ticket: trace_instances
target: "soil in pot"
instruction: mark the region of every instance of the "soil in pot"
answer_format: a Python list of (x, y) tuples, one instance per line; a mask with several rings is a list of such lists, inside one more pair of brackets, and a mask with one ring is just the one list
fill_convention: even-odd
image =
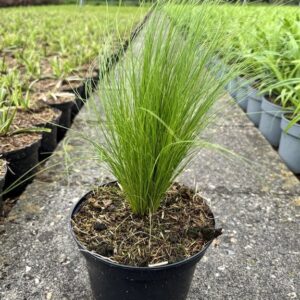
[(279, 150), (279, 154), (290, 170), (296, 174), (300, 174), (300, 123), (295, 124), (287, 130), (288, 126), (290, 122), (290, 115), (282, 115), (281, 127), (282, 131), (280, 141)]
[[(174, 263), (189, 257), (201, 251), (204, 245), (215, 236), (214, 222), (209, 208), (203, 198), (187, 187), (176, 183), (171, 188), (167, 193), (160, 209), (150, 217), (146, 216), (142, 217), (132, 214), (130, 207), (124, 199), (124, 193), (117, 187), (101, 187), (89, 196), (73, 218), (73, 228), (79, 241), (88, 249), (122, 264), (142, 267), (163, 262)], [(149, 250), (150, 227), (153, 239)]]
[(160, 209), (150, 217), (133, 215), (122, 193), (115, 182), (101, 187), (83, 197), (75, 207), (72, 214), (72, 225), (73, 235), (86, 260), (95, 299), (100, 300), (141, 300), (163, 300), (167, 299), (178, 300), (186, 299), (189, 288), (197, 262), (201, 259), (213, 239), (221, 234), (221, 229), (215, 229), (214, 217), (208, 206), (202, 198), (184, 185), (174, 184), (166, 194)]
[(14, 124), (20, 128), (41, 127), (46, 128), (51, 130), (51, 132), (43, 132), (42, 135), (41, 146), (39, 152), (40, 159), (46, 158), (48, 156), (54, 151), (57, 145), (57, 126), (59, 122), (62, 112), (60, 110), (43, 105), (39, 105), (38, 107), (34, 107), (33, 109), (25, 111), (18, 111), (18, 112), (14, 121)]
[(33, 93), (44, 93), (53, 92), (57, 91), (61, 84), (62, 83), (58, 80), (53, 78), (45, 78), (40, 80), (39, 80), (32, 83), (31, 84), (30, 88)]
[(5, 189), (11, 186), (17, 180), (22, 176), (20, 180), (22, 183), (17, 186), (11, 191), (9, 193), (5, 194), (5, 198), (8, 197), (17, 195), (23, 191), (27, 184), (33, 180), (33, 178), (37, 164), (39, 163), (39, 157), (38, 153), (40, 146), (42, 135), (35, 133), (28, 134), (24, 133), (22, 134), (17, 134), (9, 136), (0, 136), (0, 154), (8, 163), (8, 169), (4, 187)]
[(279, 105), (275, 104), (275, 97), (269, 97), (265, 96), (262, 102), (262, 111), (261, 118), (259, 126), (259, 129), (264, 136), (269, 142), (272, 146), (277, 148), (279, 145), (280, 138), (281, 134), (281, 126), (280, 128), (281, 121), (281, 117), (284, 112), (284, 109)]
[(61, 115), (59, 119), (59, 125), (57, 129), (57, 141), (59, 142), (64, 136), (68, 128), (70, 128), (71, 124), (71, 115), (72, 109), (75, 104), (75, 95), (72, 93), (60, 93), (56, 92), (58, 93), (44, 94), (35, 94), (35, 101), (42, 102), (48, 105), (53, 108), (57, 109), (61, 111)]

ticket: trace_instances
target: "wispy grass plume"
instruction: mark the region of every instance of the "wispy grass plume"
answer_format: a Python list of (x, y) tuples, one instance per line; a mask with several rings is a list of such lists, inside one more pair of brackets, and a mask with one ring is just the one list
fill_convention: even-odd
[[(92, 142), (99, 155), (99, 160), (104, 160), (121, 185), (127, 200), (130, 204), (133, 212), (142, 215), (155, 211), (159, 206), (167, 190), (195, 153), (194, 149), (208, 144), (199, 142), (198, 137), (215, 116), (211, 108), (223, 93), (224, 86), (233, 75), (230, 69), (217, 75), (217, 67), (208, 69), (208, 65), (214, 58), (220, 46), (226, 43), (226, 36), (222, 29), (222, 24), (217, 23), (208, 38), (203, 28), (211, 26), (210, 13), (214, 8), (211, 1), (198, 2), (184, 1), (158, 1), (153, 10), (151, 16), (137, 41), (129, 45), (125, 59), (118, 64), (104, 80), (99, 90), (99, 101), (93, 101), (93, 109), (97, 114), (97, 126), (104, 138), (104, 143), (93, 140)], [(185, 11), (197, 5), (201, 6), (196, 17), (191, 20), (190, 30), (183, 32), (182, 24), (187, 15)]]

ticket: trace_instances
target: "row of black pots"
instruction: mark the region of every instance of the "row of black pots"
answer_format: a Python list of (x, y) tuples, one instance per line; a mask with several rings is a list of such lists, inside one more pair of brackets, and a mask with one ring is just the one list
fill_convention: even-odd
[[(58, 113), (58, 117), (53, 120), (45, 125), (41, 124), (40, 127), (45, 127), (51, 130), (51, 132), (45, 132), (42, 134), (42, 138), (40, 150), (40, 158), (44, 158), (52, 154), (56, 147), (58, 143), (62, 140), (65, 135), (67, 131), (71, 126), (73, 120), (83, 106), (92, 91), (96, 88), (95, 84), (91, 85), (91, 79), (87, 79), (79, 87), (73, 90), (72, 89), (64, 91), (65, 92), (76, 96), (73, 96), (72, 100), (60, 103), (51, 103), (47, 104)], [(93, 83), (97, 82), (98, 78), (98, 75), (93, 78)]]
[[(182, 300), (186, 299), (194, 273), (197, 264), (204, 255), (208, 248), (212, 244), (212, 240), (208, 242), (200, 252), (190, 257), (179, 262), (170, 264), (153, 267), (138, 267), (119, 264), (107, 258), (90, 251), (80, 243), (75, 234), (72, 227), (72, 221), (73, 217), (79, 210), (88, 197), (93, 192), (89, 192), (77, 202), (71, 212), (69, 223), (69, 227), (71, 234), (84, 258), (85, 258), (94, 297), (97, 300), (167, 300)], [(211, 211), (210, 216), (215, 226), (213, 213)], [(117, 185), (117, 182), (111, 182), (106, 185)]]
[[(43, 159), (51, 154), (55, 149), (58, 142), (62, 140), (71, 124), (73, 120), (89, 97), (91, 92), (95, 90), (101, 75), (96, 71), (95, 77), (87, 78), (78, 88), (62, 91), (75, 94), (75, 101), (53, 104), (49, 104), (52, 108), (60, 110), (61, 114), (59, 118), (50, 123), (46, 124), (47, 128), (51, 129), (50, 133), (46, 132), (42, 134), (42, 139), (23, 149), (11, 153), (1, 154), (4, 158), (6, 157), (9, 164), (9, 170), (5, 180), (4, 189), (7, 189), (12, 184), (21, 178), (24, 184), (20, 184), (10, 192), (5, 194), (5, 197), (15, 196), (21, 193), (33, 177), (35, 171), (35, 167), (38, 163), (39, 159)], [(144, 19), (133, 32), (128, 40), (123, 43), (116, 53), (113, 53), (107, 62), (106, 68), (105, 72), (109, 72), (113, 65), (117, 63), (119, 59), (127, 49), (129, 42), (134, 39), (142, 28), (150, 14), (149, 12)]]
[(82, 85), (75, 89), (67, 89), (62, 92), (73, 93), (75, 94), (75, 104), (73, 101), (56, 104), (49, 105), (62, 111), (62, 114), (58, 130), (58, 142), (62, 139), (66, 133), (67, 129), (71, 126), (73, 120), (83, 106), (86, 101), (89, 97), (91, 92), (95, 90), (98, 84), (100, 78), (104, 77), (104, 74), (109, 72), (114, 65), (118, 62), (120, 58), (126, 51), (130, 42), (136, 37), (143, 27), (145, 23), (149, 17), (151, 12), (145, 16), (143, 20), (135, 29), (131, 34), (129, 39), (124, 42), (116, 51), (116, 52), (110, 55), (107, 59), (105, 68), (101, 74), (99, 71), (95, 71), (97, 74), (93, 77), (87, 78)]
[(75, 89), (69, 89), (62, 92), (70, 93), (75, 95), (75, 100), (66, 102), (49, 104), (52, 107), (60, 110), (62, 113), (58, 129), (57, 130), (57, 136), (58, 142), (62, 140), (75, 117), (81, 109), (86, 101), (89, 97), (91, 92), (95, 89), (98, 83), (99, 77), (98, 72), (95, 77), (86, 79), (82, 84), (82, 85)]
[(238, 77), (230, 82), (226, 87), (228, 91), (238, 104), (247, 114), (249, 118), (261, 132), (273, 147), (278, 148), (279, 154), (290, 170), (296, 174), (300, 174), (300, 125), (296, 124), (288, 129), (288, 125), (290, 122), (288, 119), (289, 110), (285, 109), (278, 105), (273, 103), (265, 97), (256, 89), (249, 85), (245, 79)]
[[(23, 182), (19, 183), (12, 191), (5, 193), (4, 198), (15, 196), (19, 194), (23, 191), (27, 184), (31, 182), (34, 176), (36, 167), (40, 160), (44, 159), (54, 151), (57, 145), (63, 138), (68, 130), (71, 126), (73, 120), (89, 97), (91, 92), (96, 89), (100, 76), (99, 72), (96, 72), (96, 76), (86, 79), (79, 88), (62, 91), (75, 94), (75, 101), (53, 104), (49, 104), (49, 106), (60, 111), (61, 111), (60, 117), (52, 122), (41, 126), (51, 129), (51, 132), (44, 132), (40, 140), (19, 150), (0, 154), (7, 159), (9, 166), (5, 180), (4, 191), (17, 181)], [(119, 58), (127, 49), (129, 42), (127, 39), (116, 53), (112, 54), (107, 63), (106, 72), (109, 72), (111, 67), (118, 62)], [(141, 29), (150, 14), (147, 14), (142, 23), (138, 26), (133, 35), (131, 35), (130, 40), (133, 40)]]
[[(38, 140), (35, 141), (31, 144), (27, 145), (23, 148), (5, 153), (1, 153), (1, 156), (8, 162), (8, 170), (4, 180), (3, 178), (3, 191), (9, 191), (4, 194), (3, 198), (13, 197), (19, 195), (32, 180), (36, 172), (36, 168), (39, 163), (53, 153), (58, 143), (64, 136), (67, 130), (71, 126), (72, 120), (82, 107), (85, 100), (89, 95), (86, 83), (83, 83), (81, 87), (75, 91), (71, 91), (76, 94), (75, 102), (71, 101), (59, 104), (52, 104), (50, 105), (56, 112), (57, 117), (50, 122), (43, 124), (39, 124), (38, 126), (50, 129), (50, 132), (43, 132)], [(94, 83), (98, 78), (93, 78)]]
[(1, 157), (5, 158), (8, 164), (8, 168), (2, 189), (9, 191), (4, 196), (4, 198), (16, 196), (23, 191), (27, 184), (31, 182), (35, 174), (37, 165), (54, 151), (57, 145), (57, 125), (60, 124), (61, 112), (55, 109), (56, 114), (52, 122), (42, 123), (37, 126), (52, 130), (49, 132), (44, 132), (41, 134), (36, 134), (33, 138), (32, 142), (19, 149), (1, 153)]

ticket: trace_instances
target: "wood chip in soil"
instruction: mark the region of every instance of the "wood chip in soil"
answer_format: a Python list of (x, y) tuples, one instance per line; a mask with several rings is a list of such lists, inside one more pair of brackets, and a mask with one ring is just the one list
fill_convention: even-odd
[(163, 263), (175, 263), (196, 254), (203, 249), (206, 243), (221, 234), (221, 229), (214, 229), (214, 221), (213, 216), (208, 206), (201, 196), (184, 185), (174, 183), (166, 194), (159, 209), (151, 217), (147, 215), (142, 217), (132, 213), (122, 191), (116, 186), (99, 187), (96, 191), (92, 192), (82, 204), (78, 212), (73, 216), (72, 223), (73, 229), (77, 238), (87, 249), (121, 264), (143, 267)]

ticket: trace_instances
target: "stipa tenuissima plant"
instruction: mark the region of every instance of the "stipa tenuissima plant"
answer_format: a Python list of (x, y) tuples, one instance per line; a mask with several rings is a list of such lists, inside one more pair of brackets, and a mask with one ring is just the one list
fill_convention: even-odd
[[(217, 80), (206, 66), (225, 37), (221, 29), (221, 24), (217, 24), (209, 39), (202, 38), (203, 32), (202, 28), (211, 23), (209, 19), (210, 11), (215, 8), (208, 2), (202, 2), (197, 18), (192, 19), (192, 28), (183, 38), (181, 25), (187, 5), (191, 10), (196, 3), (187, 2), (159, 1), (154, 8), (151, 16), (142, 33), (142, 41), (130, 44), (125, 60), (114, 69), (105, 79), (100, 89), (101, 104), (95, 100), (93, 110), (97, 111), (98, 120), (97, 125), (106, 140), (104, 144), (91, 141), (96, 148), (100, 161), (104, 160), (121, 185), (126, 198), (134, 213), (142, 215), (155, 211), (159, 206), (165, 193), (176, 177), (183, 169), (193, 156), (196, 145), (204, 147), (206, 143), (197, 139), (199, 135), (215, 116), (211, 108), (222, 93), (224, 84), (231, 76), (230, 71), (224, 77)], [(171, 10), (175, 22), (170, 22), (167, 10)]]

